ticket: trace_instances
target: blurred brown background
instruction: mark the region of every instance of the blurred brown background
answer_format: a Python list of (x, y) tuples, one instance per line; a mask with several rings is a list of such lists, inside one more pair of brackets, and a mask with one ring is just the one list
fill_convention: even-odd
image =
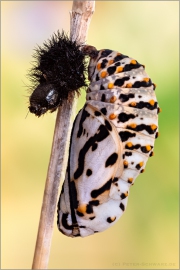
[[(72, 239), (60, 234), (55, 223), (49, 265), (49, 269), (179, 269), (178, 262), (178, 148), (178, 115), (179, 107), (178, 100), (179, 94), (178, 90), (179, 30), (178, 22), (179, 18), (179, 1), (97, 1), (95, 14), (93, 16), (88, 35), (88, 44), (93, 45), (99, 49), (106, 48), (117, 50), (136, 59), (141, 63), (146, 65), (146, 71), (157, 85), (156, 92), (162, 112), (159, 116), (160, 135), (155, 144), (155, 156), (148, 161), (145, 173), (138, 177), (135, 184), (131, 189), (127, 210), (120, 220), (110, 229), (102, 233), (82, 239), (78, 238)], [(36, 44), (40, 45), (59, 29), (69, 30), (69, 12), (72, 6), (72, 1), (1, 1), (1, 50), (2, 56), (1, 93), (2, 131), (2, 220), (2, 269), (30, 269), (32, 262), (38, 226), (42, 200), (54, 128), (56, 113), (48, 114), (38, 119), (34, 115), (30, 114), (26, 117), (28, 110), (28, 98), (26, 74), (31, 65), (33, 50)], [(81, 108), (85, 101), (85, 93), (82, 93), (77, 110)]]

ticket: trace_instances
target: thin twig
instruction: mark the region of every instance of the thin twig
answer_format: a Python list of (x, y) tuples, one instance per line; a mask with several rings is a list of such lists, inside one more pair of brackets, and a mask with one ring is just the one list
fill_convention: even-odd
[[(32, 269), (47, 269), (48, 265), (50, 252), (51, 242), (53, 230), (54, 216), (56, 211), (58, 195), (58, 190), (60, 182), (60, 177), (61, 173), (64, 169), (67, 163), (67, 155), (65, 158), (65, 152), (67, 148), (67, 143), (69, 143), (70, 132), (72, 124), (71, 124), (70, 120), (75, 102), (74, 101), (65, 101), (61, 107), (58, 110), (56, 121), (53, 141), (51, 153), (47, 175), (42, 206), (37, 238), (33, 262)], [(71, 17), (71, 22), (70, 37), (73, 41), (76, 40), (81, 43), (85, 43), (90, 22), (95, 6), (95, 1), (78, 1), (74, 0), (73, 3), (72, 12), (70, 13)]]

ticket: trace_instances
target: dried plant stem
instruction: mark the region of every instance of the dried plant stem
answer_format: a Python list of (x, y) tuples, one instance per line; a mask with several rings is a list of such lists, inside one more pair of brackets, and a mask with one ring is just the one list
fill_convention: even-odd
[[(37, 238), (33, 262), (32, 269), (47, 269), (48, 265), (50, 252), (51, 242), (53, 230), (54, 217), (57, 207), (58, 191), (60, 180), (60, 176), (66, 165), (67, 161), (67, 155), (65, 158), (65, 152), (67, 148), (67, 143), (69, 143), (70, 132), (71, 128), (70, 120), (72, 113), (74, 105), (74, 100), (70, 102), (66, 100), (63, 104), (58, 110), (56, 121), (53, 141), (51, 153), (47, 175), (42, 206)], [(71, 23), (70, 36), (72, 40), (76, 40), (79, 42), (85, 43), (90, 22), (95, 6), (95, 1), (78, 1), (74, 0), (73, 3), (72, 12), (70, 13), (71, 17)]]

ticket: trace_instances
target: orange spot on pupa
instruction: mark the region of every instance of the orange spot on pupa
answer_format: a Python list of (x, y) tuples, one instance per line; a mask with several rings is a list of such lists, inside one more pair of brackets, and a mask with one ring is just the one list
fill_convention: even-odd
[(140, 162), (139, 165), (141, 168), (143, 166), (144, 162)]
[(155, 102), (154, 100), (150, 100), (149, 102), (151, 106), (154, 106)]
[(109, 83), (108, 85), (108, 89), (112, 89), (114, 86), (114, 84), (113, 83)]
[(129, 142), (125, 145), (130, 148), (134, 145), (130, 142)]
[(132, 83), (130, 83), (126, 84), (127, 89), (128, 88), (131, 88), (132, 87)]
[(162, 110), (159, 106), (158, 109), (158, 113), (162, 112)]
[(150, 145), (146, 145), (146, 150), (149, 151), (151, 150), (151, 146)]
[(110, 100), (110, 103), (113, 103), (118, 99), (114, 96), (112, 96)]
[(128, 166), (128, 161), (124, 160), (123, 164), (125, 165), (123, 166)]
[(109, 115), (109, 119), (112, 120), (116, 118), (116, 114), (113, 113)]
[(87, 205), (86, 204), (82, 204), (78, 206), (77, 211), (83, 213), (83, 214), (86, 213)]
[(133, 178), (128, 178), (128, 183), (132, 183), (133, 182)]
[(130, 125), (131, 128), (136, 128), (138, 126), (134, 123), (133, 123), (131, 124)]
[(152, 124), (151, 127), (152, 130), (154, 130), (158, 127), (154, 124)]
[(149, 82), (149, 78), (144, 78), (143, 81), (148, 82)]
[(101, 68), (101, 63), (98, 63), (97, 65), (97, 69), (100, 70)]
[(128, 191), (123, 194), (127, 197), (128, 195)]
[(137, 103), (135, 102), (131, 102), (130, 105), (134, 107), (135, 107)]
[(114, 63), (114, 60), (110, 59), (112, 60), (109, 60), (108, 65), (110, 65)]
[(116, 73), (122, 72), (123, 71), (123, 67), (119, 66), (116, 68)]
[(137, 64), (137, 61), (136, 60), (131, 60), (130, 64), (135, 64), (133, 65)]
[(117, 55), (118, 56), (122, 54), (118, 52)]
[(116, 218), (117, 217), (111, 217), (111, 221), (113, 222)]
[(105, 71), (101, 72), (101, 76), (100, 74), (101, 78), (105, 78), (107, 76), (107, 72)]

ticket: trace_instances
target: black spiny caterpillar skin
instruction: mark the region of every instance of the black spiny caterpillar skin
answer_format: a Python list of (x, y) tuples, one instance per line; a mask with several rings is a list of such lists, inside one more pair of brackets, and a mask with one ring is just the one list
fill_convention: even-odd
[(58, 106), (62, 105), (62, 102), (72, 95), (72, 97), (76, 91), (78, 94), (78, 89), (86, 85), (85, 74), (87, 71), (87, 67), (85, 63), (85, 56), (87, 52), (81, 50), (81, 45), (78, 45), (76, 41), (71, 41), (64, 32), (60, 33), (58, 30), (57, 34), (54, 34), (51, 39), (44, 43), (42, 47), (38, 46), (34, 55), (33, 56), (36, 61), (36, 65), (32, 69), (30, 73), (30, 78), (34, 85), (32, 94), (29, 99), (30, 103), (29, 110), (37, 116), (40, 116), (49, 110), (52, 112), (57, 109)]

